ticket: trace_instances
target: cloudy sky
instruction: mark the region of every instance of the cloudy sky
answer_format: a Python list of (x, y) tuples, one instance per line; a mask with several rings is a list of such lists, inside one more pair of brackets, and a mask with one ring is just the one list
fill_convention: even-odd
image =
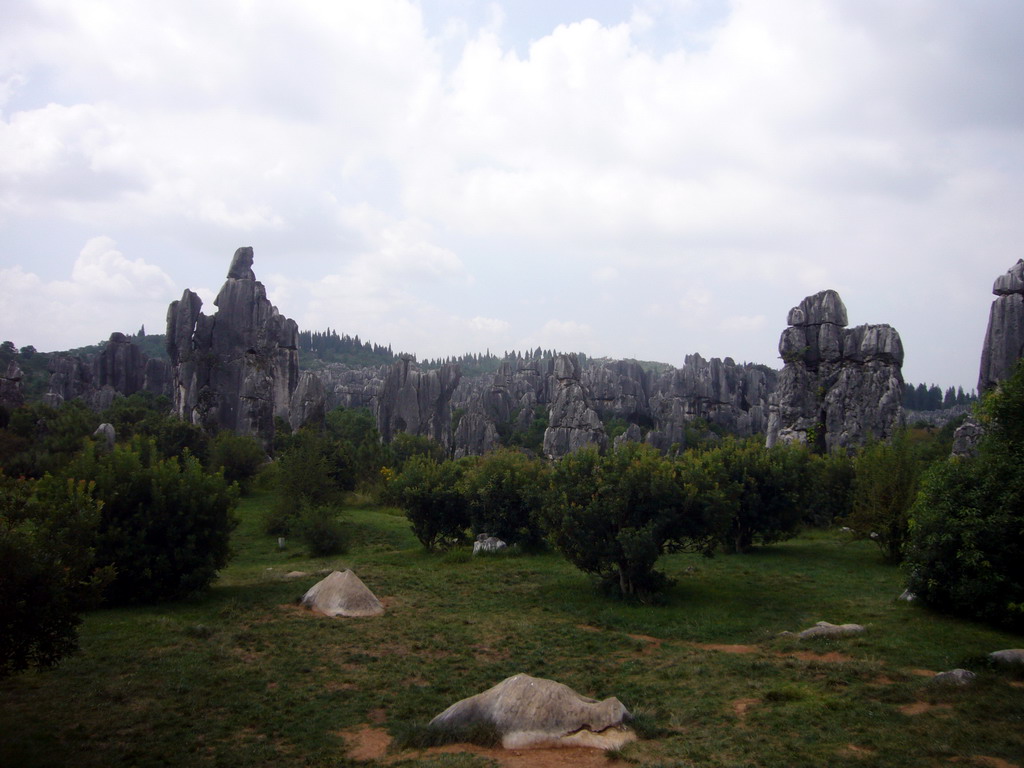
[(905, 379), (974, 387), (994, 279), (1024, 255), (1024, 4), (1017, 0), (509, 0), (493, 3), (468, 0), (179, 0), (163, 3), (105, 0), (0, 1), (0, 337), (47, 351), (96, 343), (115, 330), (162, 332), (167, 304), (189, 287), (202, 295), (208, 313), (236, 246), (254, 246), (256, 273), (278, 308), (305, 329), (331, 328), (426, 357), (543, 347), (680, 364), (688, 352), (779, 365), (777, 343), (789, 308), (819, 289), (838, 289), (853, 323), (890, 323), (900, 331), (906, 351)]

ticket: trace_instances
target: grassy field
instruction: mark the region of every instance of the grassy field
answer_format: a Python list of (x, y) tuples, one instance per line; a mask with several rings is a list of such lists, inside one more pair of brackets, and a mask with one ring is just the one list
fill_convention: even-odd
[[(346, 734), (363, 725), (397, 735), (426, 721), (458, 699), (476, 693), (517, 672), (556, 679), (591, 697), (616, 696), (643, 718), (645, 738), (601, 761), (609, 765), (692, 766), (1024, 766), (1024, 686), (1012, 675), (987, 668), (981, 658), (992, 650), (1024, 646), (1023, 637), (939, 616), (894, 599), (901, 591), (899, 571), (881, 564), (875, 548), (820, 531), (743, 556), (670, 556), (662, 564), (677, 583), (662, 606), (630, 606), (598, 596), (587, 579), (555, 555), (470, 558), (463, 553), (427, 554), (419, 549), (403, 518), (386, 510), (347, 510), (354, 537), (349, 555), (327, 559), (308, 559), (299, 547), (277, 550), (276, 539), (259, 533), (259, 518), (268, 496), (245, 498), (235, 539), (236, 557), (209, 594), (189, 601), (154, 607), (97, 611), (86, 616), (81, 635), (82, 652), (52, 671), (23, 674), (0, 683), (0, 766), (268, 766), (422, 765), (459, 767), (497, 765), (495, 754), (396, 752), (361, 763), (348, 756)], [(351, 567), (388, 607), (385, 616), (360, 620), (326, 619), (297, 608), (295, 600), (327, 570)], [(777, 636), (781, 630), (800, 630), (820, 620), (866, 624), (866, 634), (844, 640), (801, 642)], [(976, 669), (980, 680), (967, 689), (934, 686), (926, 675), (960, 666)], [(296, 569), (312, 575), (286, 579)]]

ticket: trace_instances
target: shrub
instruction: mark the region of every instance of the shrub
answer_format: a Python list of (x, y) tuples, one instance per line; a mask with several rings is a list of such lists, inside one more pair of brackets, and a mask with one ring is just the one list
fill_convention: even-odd
[(668, 584), (668, 579), (654, 568), (662, 552), (688, 547), (707, 549), (706, 523), (694, 488), (683, 483), (675, 465), (652, 448), (638, 443), (627, 443), (602, 457), (593, 447), (564, 456), (553, 468), (552, 491), (540, 517), (551, 542), (576, 568), (599, 577), (604, 587), (625, 597), (646, 600)]
[(296, 531), (303, 508), (330, 505), (339, 497), (340, 489), (331, 472), (332, 467), (328, 457), (330, 445), (323, 435), (312, 429), (302, 429), (290, 437), (286, 448), (277, 461), (276, 474), (279, 492), (277, 501), (264, 520), (264, 528), (267, 533), (286, 535)]
[(429, 551), (439, 547), (446, 548), (464, 539), (465, 531), (469, 524), (469, 512), (462, 482), (468, 460), (438, 462), (423, 456), (413, 456), (406, 460), (401, 472), (393, 475), (389, 482), (389, 494), (405, 512), (420, 543)]
[(906, 556), (909, 589), (928, 607), (1024, 630), (1024, 524), (1020, 515), (1024, 506), (1024, 474), (1019, 463), (1004, 455), (951, 460), (933, 465), (924, 477), (920, 494), (911, 512), (911, 533)]
[(809, 453), (803, 446), (781, 445), (768, 449), (756, 440), (739, 441), (728, 437), (711, 449), (699, 453), (698, 457), (708, 482), (721, 493), (724, 505), (720, 515), (726, 517), (726, 524), (717, 528), (719, 540), (727, 552), (748, 552), (756, 543), (767, 544), (793, 537), (799, 528), (803, 498), (808, 485)]
[(135, 437), (130, 443), (117, 445), (112, 452), (100, 452), (90, 443), (66, 471), (65, 477), (94, 482), (96, 498), (104, 502), (96, 540), (96, 563), (115, 567), (117, 574), (104, 595), (114, 603), (154, 602), (184, 597), (207, 587), (229, 558), (229, 536), (236, 522), (231, 512), (237, 500), (237, 489), (226, 482), (221, 474), (206, 474), (196, 458), (187, 453), (180, 458), (161, 459), (154, 440)]
[(216, 434), (210, 442), (207, 466), (210, 472), (221, 471), (228, 482), (237, 482), (244, 493), (249, 490), (257, 473), (267, 461), (267, 456), (259, 442), (251, 435), (239, 435), (227, 430), (222, 430)]
[(864, 447), (854, 461), (855, 470), (852, 509), (843, 522), (861, 537), (874, 541), (888, 562), (897, 563), (901, 561), (909, 529), (910, 510), (916, 496), (923, 464), (917, 457), (906, 431), (899, 431), (889, 443), (875, 442)]
[(347, 531), (334, 510), (326, 506), (312, 506), (303, 510), (298, 526), (300, 534), (307, 547), (309, 554), (315, 557), (322, 557), (346, 553), (348, 547), (348, 538)]
[(923, 477), (921, 490), (911, 511), (910, 540), (907, 549), (908, 588), (929, 607), (1024, 630), (1024, 524), (1021, 517), (1024, 499), (1024, 364), (1019, 361), (1013, 375), (985, 398), (978, 410), (987, 427), (975, 458), (955, 458), (934, 464)]
[(13, 480), (0, 475), (0, 677), (25, 668), (52, 666), (78, 648), (77, 628), (81, 611), (96, 604), (102, 589), (112, 576), (109, 569), (95, 569), (92, 543), (99, 520), (100, 506), (87, 483), (62, 482), (49, 478), (38, 484), (23, 480)]
[(464, 481), (471, 527), (475, 534), (486, 532), (509, 543), (518, 543), (528, 548), (536, 548), (542, 544), (543, 536), (537, 517), (547, 491), (547, 475), (544, 465), (538, 460), (529, 458), (518, 450), (502, 449), (486, 455), (467, 471)]

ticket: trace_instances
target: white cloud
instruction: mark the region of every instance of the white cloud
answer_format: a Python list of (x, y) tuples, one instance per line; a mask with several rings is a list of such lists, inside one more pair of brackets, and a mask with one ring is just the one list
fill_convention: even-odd
[(487, 333), (496, 334), (502, 333), (510, 329), (510, 324), (506, 321), (500, 319), (476, 316), (469, 321), (469, 325), (471, 329)]
[(177, 297), (173, 283), (162, 269), (143, 260), (124, 257), (109, 237), (101, 236), (88, 241), (75, 261), (69, 280), (45, 281), (35, 274), (18, 267), (0, 269), (0, 325), (17, 345), (31, 344), (45, 351), (64, 349), (91, 344), (104, 340), (114, 331), (133, 333), (144, 323), (150, 333), (162, 333), (167, 304)]

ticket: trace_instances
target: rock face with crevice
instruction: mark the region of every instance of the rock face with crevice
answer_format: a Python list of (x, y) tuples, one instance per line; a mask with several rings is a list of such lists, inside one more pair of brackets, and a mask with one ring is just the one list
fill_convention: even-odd
[(49, 362), (50, 380), (43, 401), (53, 407), (77, 398), (94, 410), (102, 410), (110, 406), (118, 395), (127, 396), (140, 392), (170, 395), (170, 367), (167, 361), (150, 357), (124, 333), (114, 332), (100, 351), (94, 355), (76, 355), (68, 354), (54, 355)]
[(16, 361), (12, 360), (4, 367), (0, 367), (0, 407), (11, 410), (20, 407), (24, 402), (22, 385), (23, 373)]
[(450, 449), (452, 440), (452, 421), (451, 398), (461, 379), (461, 369), (456, 365), (446, 364), (435, 370), (422, 372), (411, 357), (403, 356), (390, 366), (383, 381), (378, 398), (376, 418), (378, 430), (384, 442), (390, 442), (400, 432), (427, 437), (444, 447), (446, 452)]
[(800, 442), (828, 451), (848, 450), (863, 445), (870, 439), (888, 439), (903, 424), (902, 377), (903, 348), (898, 332), (889, 325), (865, 325), (849, 328), (845, 306), (836, 291), (827, 290), (806, 298), (788, 316), (789, 327), (780, 335), (779, 352), (785, 363), (769, 409), (766, 444)]
[(168, 310), (166, 344), (173, 368), (173, 396), (175, 412), (185, 420), (211, 430), (228, 429), (240, 434), (254, 435), (268, 446), (274, 436), (274, 416), (288, 419), (292, 395), (298, 384), (298, 328), (294, 321), (281, 315), (267, 298), (264, 286), (254, 278), (252, 247), (235, 251), (226, 280), (215, 301), (216, 313), (210, 317), (202, 313), (202, 300), (187, 288), (181, 299), (171, 303)]
[(997, 298), (992, 302), (988, 324), (982, 350), (978, 387), (979, 394), (989, 391), (1001, 381), (1010, 377), (1018, 359), (1024, 356), (1024, 259), (1019, 261), (1005, 273), (995, 280), (992, 291)]
[(544, 434), (543, 445), (544, 455), (550, 459), (556, 459), (587, 446), (595, 446), (603, 451), (608, 447), (608, 441), (602, 421), (588, 393), (582, 385), (579, 361), (577, 355), (559, 355), (555, 358), (553, 375), (557, 383), (549, 414), (549, 424)]

